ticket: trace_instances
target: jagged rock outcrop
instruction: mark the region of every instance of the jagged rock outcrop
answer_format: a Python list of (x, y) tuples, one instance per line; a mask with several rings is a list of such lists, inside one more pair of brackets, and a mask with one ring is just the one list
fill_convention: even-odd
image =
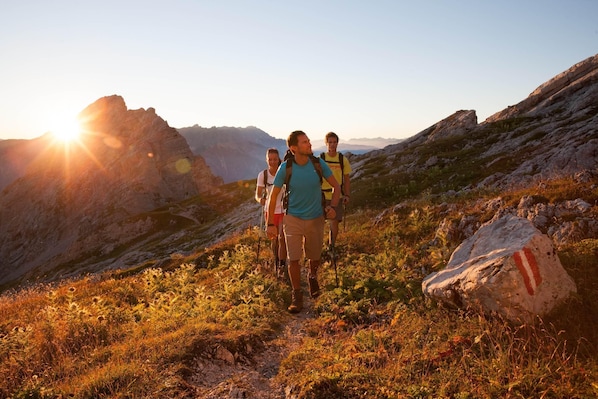
[(598, 167), (598, 54), (579, 63), (540, 86), (525, 100), (490, 117), (479, 127), (484, 129), (502, 125), (507, 131), (501, 134), (500, 146), (495, 144), (482, 155), (490, 158), (494, 157), (496, 163), (505, 160), (509, 153), (521, 157), (523, 162), (518, 163), (518, 167), (507, 175), (500, 173), (493, 174), (479, 184), (483, 187), (499, 188), (516, 185), (522, 185), (541, 180), (570, 175), (586, 170), (593, 171)]
[[(502, 197), (496, 197), (487, 201), (480, 200), (476, 206), (480, 213), (479, 215), (466, 215), (458, 219), (444, 219), (437, 230), (435, 237), (454, 242), (471, 237), (482, 224), (481, 215), (492, 214), (499, 216), (512, 215), (529, 220), (535, 227), (550, 238), (557, 249), (561, 248), (586, 238), (598, 238), (598, 223), (593, 206), (580, 198), (552, 202), (538, 193), (538, 195), (523, 195), (516, 206), (509, 206)], [(588, 184), (585, 194), (589, 195), (595, 188), (598, 181), (598, 173), (585, 172), (575, 176), (573, 181), (579, 185)], [(384, 217), (383, 213), (378, 217)]]
[(471, 131), (477, 127), (477, 116), (475, 110), (461, 110), (446, 118), (415, 136), (414, 139), (420, 138), (425, 139), (424, 143), (452, 136), (456, 136), (463, 135)]
[(0, 196), (0, 285), (24, 276), (46, 274), (59, 265), (84, 263), (90, 259), (104, 257), (126, 244), (139, 239), (158, 227), (156, 220), (138, 215), (192, 197), (221, 185), (223, 181), (213, 175), (203, 159), (192, 154), (184, 138), (151, 109), (127, 110), (124, 100), (117, 95), (99, 99), (80, 113), (83, 129), (80, 141), (67, 147), (45, 135), (45, 147), (28, 166), (25, 174), (3, 190)]
[[(458, 170), (450, 180), (459, 181), (465, 174), (478, 175), (474, 179), (466, 178), (467, 186), (456, 187), (455, 191), (468, 188), (493, 189), (497, 190), (532, 184), (543, 180), (572, 175), (586, 170), (593, 171), (598, 168), (598, 54), (581, 62), (542, 85), (521, 102), (493, 115), (480, 124), (475, 124), (475, 111), (459, 111), (442, 121), (408, 139), (384, 149), (357, 156), (352, 161), (355, 179), (360, 178), (375, 179), (381, 176), (427, 176), (432, 168), (436, 172), (453, 168)], [(475, 166), (476, 174), (468, 170), (459, 170), (458, 164)], [(371, 164), (381, 164), (374, 172)]]
[[(574, 113), (585, 110), (591, 114), (592, 108), (587, 109), (588, 101), (595, 99), (598, 91), (594, 84), (598, 79), (598, 54), (578, 63), (538, 87), (524, 100), (517, 104), (488, 117), (485, 122), (490, 123), (510, 118), (522, 116), (541, 116), (564, 112), (558, 108), (565, 105), (567, 112)], [(564, 103), (560, 100), (575, 98), (575, 100)], [(593, 88), (587, 90), (588, 86)]]
[(453, 253), (445, 269), (427, 276), (423, 281), (422, 287), (425, 294), (455, 306), (479, 308), (488, 313), (496, 312), (514, 321), (531, 322), (537, 316), (544, 316), (576, 291), (575, 283), (563, 268), (549, 238), (538, 230), (528, 220), (507, 214), (484, 225), (471, 237), (464, 241)]

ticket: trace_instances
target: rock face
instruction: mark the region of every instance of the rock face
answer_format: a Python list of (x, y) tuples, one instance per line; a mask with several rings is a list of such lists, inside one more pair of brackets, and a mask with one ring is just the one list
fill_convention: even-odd
[(153, 109), (127, 110), (124, 100), (117, 95), (100, 99), (86, 108), (80, 115), (83, 130), (80, 142), (69, 146), (56, 142), (49, 136), (44, 136), (44, 148), (29, 166), (25, 174), (3, 190), (0, 196), (0, 284), (31, 274), (47, 273), (58, 265), (86, 258), (103, 256), (123, 245), (146, 235), (154, 226), (155, 222), (136, 216), (163, 206), (192, 197), (219, 186), (223, 181), (213, 175), (203, 160), (192, 154), (184, 138), (155, 113)]
[[(432, 168), (437, 171), (449, 168), (456, 164), (468, 164), (476, 162), (478, 179), (467, 178), (468, 184), (475, 188), (498, 190), (537, 183), (539, 181), (572, 175), (584, 171), (595, 171), (598, 167), (598, 54), (579, 63), (540, 86), (523, 101), (493, 115), (480, 124), (476, 124), (475, 111), (459, 111), (408, 139), (384, 149), (357, 156), (352, 161), (354, 173), (352, 178), (365, 177), (375, 179), (386, 174), (424, 179)], [(371, 164), (380, 164), (379, 168), (372, 172)], [(460, 179), (459, 173), (449, 177), (455, 181)]]
[(563, 99), (580, 90), (584, 92), (581, 96), (576, 96), (577, 100), (566, 104), (566, 112), (573, 113), (586, 107), (588, 101), (595, 99), (597, 93), (595, 86), (589, 90), (585, 90), (598, 80), (598, 54), (580, 62), (541, 85), (536, 89), (524, 100), (517, 104), (499, 112), (487, 118), (486, 122), (490, 123), (493, 122), (522, 115), (534, 116), (541, 115), (548, 115), (552, 113), (561, 113), (559, 102)]
[(30, 162), (37, 157), (40, 152), (47, 146), (47, 136), (43, 136), (38, 138), (29, 140), (20, 139), (0, 140), (0, 192), (7, 186), (19, 177), (24, 175)]
[(456, 136), (465, 134), (477, 127), (477, 116), (475, 111), (471, 110), (461, 110), (448, 117), (420, 133), (421, 137), (425, 137), (425, 142), (429, 142), (435, 140), (452, 136)]
[(487, 312), (496, 312), (514, 321), (532, 321), (535, 316), (543, 316), (577, 290), (573, 281), (563, 268), (549, 238), (536, 229), (529, 220), (510, 215), (506, 215), (481, 227), (474, 235), (463, 242), (452, 255), (446, 268), (425, 278), (422, 284), (424, 293), (441, 301), (461, 307), (480, 307)]

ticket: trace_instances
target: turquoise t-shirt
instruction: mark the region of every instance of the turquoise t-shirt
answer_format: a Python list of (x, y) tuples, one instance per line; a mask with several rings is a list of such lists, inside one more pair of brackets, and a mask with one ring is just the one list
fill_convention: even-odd
[[(306, 220), (314, 219), (323, 215), (321, 199), (321, 183), (315, 167), (311, 160), (303, 166), (293, 162), (291, 177), (289, 183), (289, 197), (287, 214)], [(286, 177), (286, 161), (280, 165), (274, 180), (274, 186), (279, 187), (283, 187)], [(324, 160), (317, 158), (321, 166), (324, 179), (332, 175), (332, 171)]]

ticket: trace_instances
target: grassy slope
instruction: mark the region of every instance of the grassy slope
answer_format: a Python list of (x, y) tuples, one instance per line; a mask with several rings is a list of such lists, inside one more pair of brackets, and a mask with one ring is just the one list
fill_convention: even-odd
[[(276, 379), (300, 397), (309, 398), (482, 398), (505, 397), (584, 398), (598, 395), (598, 271), (595, 267), (598, 240), (583, 240), (559, 251), (560, 260), (578, 285), (578, 295), (535, 325), (515, 326), (505, 321), (464, 310), (445, 309), (421, 294), (421, 280), (431, 271), (442, 267), (458, 243), (442, 237), (431, 244), (441, 219), (457, 219), (470, 214), (481, 220), (491, 217), (478, 209), (479, 198), (453, 200), (448, 206), (421, 197), (383, 214), (371, 206), (351, 209), (339, 242), (338, 276), (340, 283), (336, 288), (334, 270), (328, 261), (321, 268), (322, 296), (315, 302), (316, 318), (305, 323), (308, 334), (302, 345), (284, 360)], [(187, 257), (175, 256), (167, 270), (140, 267), (131, 270), (2, 294), (0, 304), (0, 397), (29, 398), (53, 398), (59, 395), (86, 398), (110, 397), (157, 398), (192, 397), (194, 392), (187, 382), (197, 359), (212, 360), (221, 348), (248, 360), (287, 322), (288, 289), (260, 266), (269, 257), (265, 250), (256, 265), (257, 238), (255, 232), (247, 231)], [(563, 180), (542, 188), (546, 201), (581, 198), (596, 204), (598, 190)], [(501, 194), (506, 203), (517, 203), (522, 195), (538, 193), (534, 188)]]

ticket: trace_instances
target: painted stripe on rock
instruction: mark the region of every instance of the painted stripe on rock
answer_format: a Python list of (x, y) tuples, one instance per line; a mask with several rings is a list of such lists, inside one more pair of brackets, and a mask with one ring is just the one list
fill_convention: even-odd
[(514, 253), (513, 256), (515, 263), (523, 278), (527, 291), (529, 295), (534, 295), (538, 286), (542, 283), (542, 279), (535, 257), (530, 249), (525, 246), (523, 249)]

